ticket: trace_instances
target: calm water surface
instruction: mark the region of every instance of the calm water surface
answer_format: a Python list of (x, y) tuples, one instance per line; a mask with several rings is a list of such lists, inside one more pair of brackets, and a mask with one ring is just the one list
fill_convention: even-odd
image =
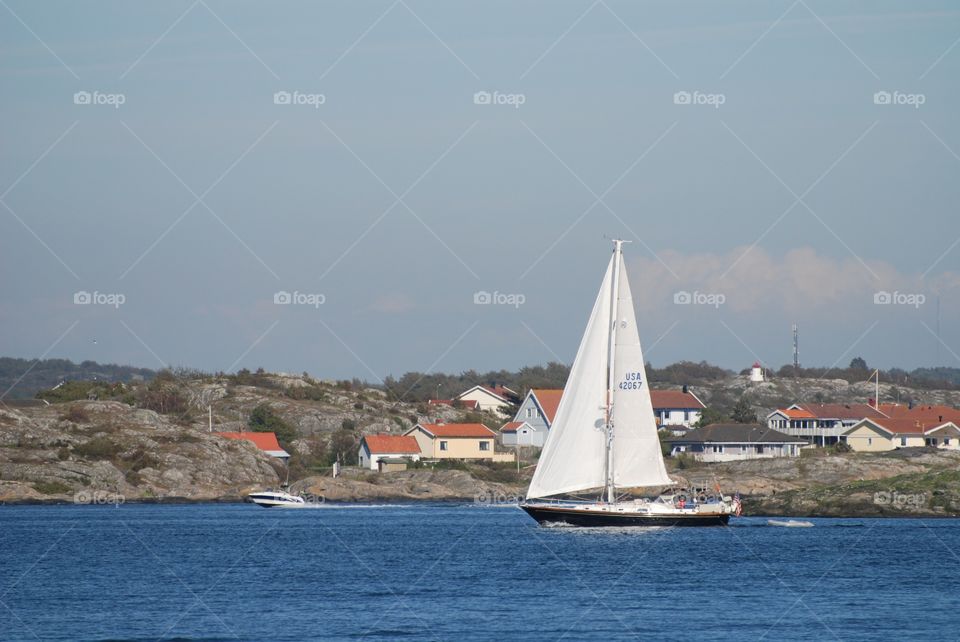
[(264, 509), (250, 505), (0, 507), (0, 640), (345, 640), (368, 639), (452, 640), (789, 639), (957, 639), (960, 625), (960, 520), (820, 519), (812, 530), (767, 527), (765, 519), (743, 517), (726, 528), (696, 529), (606, 530), (538, 527), (517, 508), (440, 505), (344, 507), (294, 510)]

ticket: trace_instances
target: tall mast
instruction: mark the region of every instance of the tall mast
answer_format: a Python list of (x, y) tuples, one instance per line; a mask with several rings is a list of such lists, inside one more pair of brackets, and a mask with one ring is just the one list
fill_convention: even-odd
[(619, 276), (622, 259), (622, 244), (626, 241), (620, 240), (615, 240), (613, 271), (611, 282), (610, 321), (611, 326), (608, 338), (608, 364), (606, 380), (605, 431), (605, 493), (608, 502), (613, 503), (616, 496), (614, 484), (613, 455), (614, 424), (613, 419), (613, 387), (615, 383), (615, 351), (618, 326)]

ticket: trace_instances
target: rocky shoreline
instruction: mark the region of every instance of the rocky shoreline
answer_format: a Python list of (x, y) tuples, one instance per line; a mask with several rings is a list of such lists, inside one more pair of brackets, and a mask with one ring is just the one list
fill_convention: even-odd
[[(251, 491), (278, 486), (288, 473), (281, 464), (247, 441), (227, 440), (210, 433), (203, 422), (189, 421), (115, 401), (80, 401), (18, 409), (0, 406), (0, 505), (35, 504), (191, 503), (238, 503)], [(719, 484), (726, 494), (741, 493), (745, 515), (802, 517), (960, 517), (960, 453), (918, 447), (883, 453), (837, 453), (819, 449), (804, 452), (802, 457), (707, 464), (667, 458), (672, 477), (709, 488)], [(291, 489), (322, 501), (347, 503), (474, 502), (480, 504), (512, 504), (523, 497), (534, 465), (529, 464), (519, 474), (507, 469), (473, 464), (434, 469), (422, 468), (380, 474), (348, 467), (340, 478), (311, 474), (314, 469), (301, 466)], [(306, 420), (318, 412), (311, 401), (282, 398), (289, 414), (293, 403), (304, 412), (289, 415), (299, 436), (293, 447), (302, 457), (313, 430), (321, 430)], [(263, 400), (257, 388), (241, 387), (231, 392), (224, 388), (199, 396), (197, 404), (221, 401), (252, 407)], [(347, 413), (387, 412), (372, 401), (360, 401), (362, 393), (344, 393), (338, 404), (352, 409)], [(412, 408), (391, 409), (393, 420), (363, 428), (380, 431), (417, 418), (400, 416)], [(360, 415), (331, 415), (323, 410), (326, 423), (350, 424)]]

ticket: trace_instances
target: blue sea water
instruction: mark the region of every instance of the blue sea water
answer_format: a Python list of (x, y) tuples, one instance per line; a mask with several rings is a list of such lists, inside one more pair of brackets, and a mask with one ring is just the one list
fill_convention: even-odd
[(267, 509), (247, 505), (0, 506), (0, 640), (492, 640), (765, 639), (920, 640), (956, 638), (960, 629), (960, 520), (816, 519), (814, 529), (776, 529), (760, 518), (739, 518), (726, 528), (601, 530), (539, 527), (515, 507), (425, 504), (405, 506), (350, 506), (295, 510)]

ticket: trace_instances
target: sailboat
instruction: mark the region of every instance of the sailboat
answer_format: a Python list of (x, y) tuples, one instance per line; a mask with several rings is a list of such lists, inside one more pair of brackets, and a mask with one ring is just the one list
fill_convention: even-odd
[[(721, 494), (712, 496), (676, 489), (666, 470), (657, 433), (630, 288), (623, 260), (623, 240), (617, 240), (595, 303), (524, 502), (519, 506), (539, 523), (562, 522), (577, 526), (704, 526), (725, 525), (736, 511), (735, 503)], [(627, 489), (674, 488), (653, 498), (633, 497)]]

